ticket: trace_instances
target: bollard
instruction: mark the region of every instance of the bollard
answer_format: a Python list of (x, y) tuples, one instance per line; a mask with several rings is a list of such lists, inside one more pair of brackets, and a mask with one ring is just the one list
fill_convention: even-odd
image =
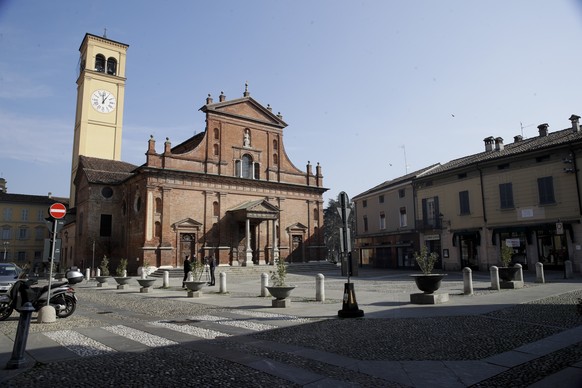
[(545, 278), (544, 274), (543, 263), (539, 262), (537, 263), (536, 264), (536, 282), (539, 283), (545, 283)]
[(194, 281), (194, 276), (192, 272), (189, 272), (188, 274), (187, 281), (190, 282)]
[(122, 273), (122, 277), (127, 277), (127, 270), (123, 270)]
[(523, 269), (521, 264), (517, 263), (513, 266), (517, 268), (518, 268), (518, 272), (517, 272), (515, 277), (515, 281), (519, 281), (523, 282)]
[(464, 295), (473, 295), (473, 290), (472, 275), (472, 271), (469, 267), (465, 267), (462, 272), (463, 272), (464, 293)]
[(267, 289), (267, 288), (269, 285), (269, 277), (267, 273), (262, 273), (261, 276), (261, 285), (260, 296), (262, 297), (266, 297), (270, 295), (270, 294)]
[(169, 271), (165, 270), (167, 271), (163, 271), (163, 288), (169, 288), (169, 282), (170, 284), (169, 277)]
[(142, 268), (141, 279), (146, 279), (147, 277), (147, 272), (144, 268), (143, 266)]
[(325, 301), (325, 278), (323, 274), (320, 273), (316, 275), (316, 301), (323, 302)]
[(91, 269), (89, 268), (87, 268), (85, 274), (85, 279), (88, 280), (91, 278)]
[(573, 272), (572, 261), (568, 260), (567, 260), (565, 261), (564, 262), (564, 278), (567, 279), (571, 279), (573, 276)]
[(20, 316), (16, 334), (13, 347), (12, 355), (6, 366), (6, 369), (16, 369), (26, 364), (26, 361), (24, 355), (26, 347), (32, 314), (35, 310), (31, 303), (27, 302), (20, 308), (16, 310), (20, 313)]
[(98, 268), (96, 270), (96, 277), (102, 276), (101, 275), (101, 270), (102, 269)]
[(225, 293), (227, 292), (226, 277), (226, 273), (224, 272), (220, 272), (219, 275), (219, 292), (221, 293)]
[(496, 266), (491, 266), (490, 268), (491, 284), (491, 288), (494, 290), (500, 290), (500, 282), (499, 278), (498, 267)]

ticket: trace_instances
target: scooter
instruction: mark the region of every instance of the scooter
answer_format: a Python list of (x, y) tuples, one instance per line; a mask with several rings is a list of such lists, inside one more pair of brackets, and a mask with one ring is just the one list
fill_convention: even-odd
[[(17, 280), (8, 293), (0, 296), (0, 321), (6, 320), (12, 313), (15, 309), (19, 308), (27, 302), (31, 302), (35, 310), (38, 311), (47, 304), (47, 299), (49, 286), (37, 287), (30, 287), (38, 281), (30, 279)], [(66, 275), (67, 281), (55, 283), (51, 285), (51, 294), (50, 305), (54, 307), (56, 312), (56, 316), (60, 318), (66, 318), (73, 314), (76, 309), (77, 298), (73, 289), (69, 284), (75, 284), (81, 281), (83, 277), (81, 273), (77, 271), (69, 271)]]

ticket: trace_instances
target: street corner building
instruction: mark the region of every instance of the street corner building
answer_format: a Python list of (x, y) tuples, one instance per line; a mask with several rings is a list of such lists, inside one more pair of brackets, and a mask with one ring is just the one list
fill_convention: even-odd
[[(321, 167), (308, 162), (304, 171), (296, 167), (285, 152), (283, 130), (287, 125), (280, 114), (274, 114), (270, 106), (265, 107), (252, 98), (246, 84), (242, 97), (230, 100), (221, 92), (217, 102), (209, 95), (200, 110), (205, 116), (206, 129), (172, 147), (170, 139), (144, 139), (145, 164), (137, 166), (121, 161), (117, 150), (121, 128), (123, 98), (125, 49), (129, 46), (87, 33), (80, 50), (82, 67), (77, 81), (79, 97), (77, 112), (73, 158), (71, 221), (63, 232), (64, 255), (67, 265), (86, 265), (92, 259), (96, 268), (103, 255), (110, 258), (112, 270), (120, 258), (128, 259), (128, 272), (133, 273), (145, 263), (157, 267), (180, 267), (187, 254), (198, 258), (214, 256), (219, 265), (244, 266), (271, 264), (279, 258), (293, 263), (325, 258), (323, 239), (323, 177)], [(116, 102), (103, 109), (93, 103), (94, 90), (98, 91), (98, 103), (107, 98)], [(112, 71), (102, 63), (115, 63)]]

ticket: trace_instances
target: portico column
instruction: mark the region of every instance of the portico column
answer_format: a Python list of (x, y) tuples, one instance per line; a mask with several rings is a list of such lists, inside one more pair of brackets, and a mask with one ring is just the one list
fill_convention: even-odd
[(276, 262), (279, 258), (279, 251), (277, 243), (277, 219), (274, 219), (273, 222), (272, 242), (273, 252), (272, 259), (272, 264), (275, 264)]
[(246, 260), (244, 264), (244, 266), (253, 266), (254, 262), (253, 264), (252, 258), (253, 252), (251, 248), (250, 239), (251, 239), (250, 226), (250, 219), (246, 217), (246, 239), (247, 243), (246, 252)]

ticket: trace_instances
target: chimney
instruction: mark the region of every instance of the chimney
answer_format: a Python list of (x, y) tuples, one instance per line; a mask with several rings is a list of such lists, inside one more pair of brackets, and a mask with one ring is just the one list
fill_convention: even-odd
[(579, 122), (580, 116), (579, 116), (572, 114), (570, 118), (572, 124), (572, 128), (573, 132), (577, 133), (580, 132), (580, 126)]
[(546, 137), (548, 134), (548, 129), (549, 125), (546, 123), (542, 124), (541, 124), (537, 127), (539, 130), (539, 136), (542, 137)]
[(485, 147), (485, 151), (492, 151), (493, 149), (494, 138), (491, 136), (488, 137), (484, 139)]
[(219, 97), (219, 102), (224, 102), (226, 99), (226, 97), (222, 91), (221, 92), (221, 93)]
[(170, 142), (168, 137), (166, 137), (166, 140), (164, 144), (164, 154), (167, 155), (171, 154), (171, 142)]
[(521, 135), (517, 135), (515, 136), (514, 137), (514, 143), (517, 143), (523, 141), (523, 136)]
[(208, 97), (206, 98), (206, 102), (207, 106), (208, 104), (212, 104), (213, 102), (213, 98), (212, 100), (211, 94), (208, 94)]
[(150, 135), (150, 139), (148, 141), (148, 149), (147, 154), (155, 154), (155, 140), (153, 135)]
[(495, 150), (498, 151), (502, 151), (504, 149), (503, 138), (499, 137), (495, 138)]

